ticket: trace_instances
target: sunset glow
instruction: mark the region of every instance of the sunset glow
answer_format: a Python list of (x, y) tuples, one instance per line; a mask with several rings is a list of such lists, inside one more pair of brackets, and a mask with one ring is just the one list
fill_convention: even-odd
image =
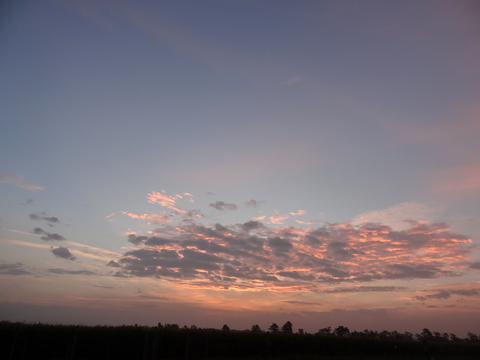
[(469, 332), (480, 333), (480, 40), (480, 8), (467, 1), (307, 1), (147, 2), (75, 0), (71, 1), (41, 0), (27, 3), (11, 2), (3, 9), (0, 76), (0, 320), (77, 324), (173, 324), (244, 330), (257, 323), (262, 329), (291, 320), (294, 328), (313, 333), (324, 327), (348, 326), (352, 330), (390, 330), (420, 332), (423, 328), (465, 336)]

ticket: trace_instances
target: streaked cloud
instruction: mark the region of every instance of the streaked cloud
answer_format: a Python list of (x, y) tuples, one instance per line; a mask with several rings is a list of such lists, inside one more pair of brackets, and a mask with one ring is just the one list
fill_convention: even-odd
[(13, 276), (20, 275), (27, 275), (31, 274), (31, 273), (23, 268), (23, 264), (18, 262), (16, 263), (6, 263), (0, 264), (0, 274), (9, 275), (15, 275)]
[(404, 287), (392, 286), (354, 286), (350, 287), (347, 287), (335, 288), (324, 291), (327, 293), (347, 293), (368, 292), (391, 292), (404, 291), (408, 291), (408, 288)]
[(10, 183), (18, 187), (28, 190), (32, 191), (43, 190), (45, 189), (45, 187), (36, 185), (33, 185), (26, 183), (24, 176), (19, 174), (13, 174), (4, 172), (0, 172), (0, 183)]

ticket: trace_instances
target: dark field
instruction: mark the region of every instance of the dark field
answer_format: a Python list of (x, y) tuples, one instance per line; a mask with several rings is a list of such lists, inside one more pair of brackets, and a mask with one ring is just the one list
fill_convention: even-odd
[(414, 340), (363, 337), (353, 334), (346, 336), (303, 334), (270, 333), (246, 331), (226, 331), (211, 329), (190, 329), (125, 326), (110, 327), (104, 326), (72, 326), (0, 322), (0, 359), (50, 359), (112, 359), (119, 360), (136, 359), (140, 360), (155, 359), (198, 359), (202, 358), (229, 359), (260, 359), (274, 358), (279, 360), (376, 359), (468, 359), (480, 360), (480, 343), (463, 338), (456, 341)]

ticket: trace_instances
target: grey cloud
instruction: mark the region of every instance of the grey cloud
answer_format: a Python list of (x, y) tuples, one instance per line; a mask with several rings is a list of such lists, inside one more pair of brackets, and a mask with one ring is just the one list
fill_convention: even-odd
[(66, 240), (64, 237), (56, 233), (51, 233), (47, 232), (40, 228), (36, 227), (33, 232), (34, 234), (41, 235), (41, 239), (45, 241), (61, 241)]
[(316, 305), (314, 306), (322, 305), (321, 303), (311, 302), (300, 301), (296, 301), (292, 300), (293, 301), (284, 301), (282, 302), (294, 305)]
[(308, 244), (313, 245), (313, 246), (322, 244), (323, 242), (319, 240), (316, 236), (310, 235), (306, 235), (305, 238), (305, 240)]
[(268, 246), (273, 250), (277, 252), (286, 252), (293, 248), (293, 246), (291, 242), (285, 239), (279, 237), (276, 237), (268, 239)]
[(266, 201), (261, 200), (257, 201), (253, 199), (251, 199), (251, 200), (245, 203), (246, 208), (247, 207), (258, 208), (261, 204), (265, 202)]
[(228, 210), (237, 210), (237, 205), (229, 203), (226, 203), (222, 201), (217, 201), (214, 203), (210, 203), (209, 206), (221, 211)]
[(50, 216), (46, 216), (46, 214), (45, 213), (41, 213), (40, 215), (31, 213), (33, 214), (29, 214), (29, 218), (32, 220), (41, 221), (45, 221), (51, 226), (53, 226), (54, 223), (60, 223), (59, 219), (56, 217)]
[(430, 299), (439, 300), (448, 299), (452, 296), (450, 295), (472, 296), (476, 296), (480, 295), (480, 291), (477, 289), (459, 289), (455, 290), (441, 290), (436, 293), (427, 295), (425, 296), (416, 296), (412, 299), (419, 301), (423, 301), (432, 300)]
[(295, 271), (281, 271), (276, 274), (283, 277), (288, 277), (294, 279), (301, 280), (305, 280), (310, 281), (315, 279), (315, 277), (311, 274), (300, 274), (299, 272)]
[(262, 223), (258, 221), (251, 220), (249, 221), (239, 225), (244, 231), (248, 232), (252, 230), (260, 229), (261, 228), (265, 228), (265, 225)]
[(72, 261), (76, 259), (76, 257), (72, 255), (68, 248), (63, 247), (60, 247), (56, 248), (52, 248), (51, 252), (57, 257)]
[(422, 264), (414, 264), (409, 263), (405, 264), (395, 264), (387, 266), (387, 271), (385, 271), (385, 279), (406, 279), (421, 278), (428, 279), (435, 278), (441, 275), (442, 271), (438, 268), (432, 265)]
[(106, 266), (111, 267), (118, 268), (122, 266), (120, 265), (116, 262), (113, 260), (110, 261), (110, 262), (106, 264)]
[(387, 286), (359, 286), (357, 287), (337, 288), (329, 290), (326, 290), (325, 293), (346, 293), (367, 292), (387, 292), (402, 291), (406, 291), (409, 289), (405, 287)]
[(148, 239), (148, 237), (146, 236), (138, 236), (135, 234), (129, 234), (127, 240), (131, 243), (135, 245), (138, 245), (144, 241)]
[(480, 270), (480, 261), (476, 261), (478, 262), (471, 263), (469, 266), (469, 268), (477, 270)]
[(11, 275), (27, 275), (31, 274), (30, 272), (23, 269), (23, 264), (18, 262), (16, 263), (12, 263), (0, 264), (0, 274)]
[(49, 272), (60, 275), (83, 275), (87, 276), (96, 275), (96, 273), (91, 271), (85, 270), (70, 270), (58, 268), (52, 268), (48, 270)]

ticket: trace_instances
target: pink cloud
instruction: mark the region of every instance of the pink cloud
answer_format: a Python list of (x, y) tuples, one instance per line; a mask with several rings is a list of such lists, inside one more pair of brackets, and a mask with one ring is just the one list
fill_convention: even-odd
[(266, 215), (260, 215), (262, 216), (252, 218), (252, 220), (256, 221), (260, 220), (264, 220), (266, 217)]
[(293, 220), (296, 222), (300, 224), (305, 224), (310, 225), (314, 223), (312, 220), (310, 220), (307, 222), (302, 221), (298, 220)]
[(154, 223), (156, 224), (161, 223), (167, 223), (172, 221), (171, 219), (166, 216), (154, 214), (137, 214), (125, 212), (123, 212), (123, 214), (135, 219), (146, 219), (150, 220)]
[(45, 187), (36, 185), (27, 184), (23, 175), (17, 174), (4, 173), (0, 172), (0, 183), (11, 183), (18, 187), (28, 190), (32, 191), (43, 190), (45, 189)]
[(463, 167), (458, 167), (447, 169), (435, 175), (432, 182), (432, 191), (438, 193), (455, 193), (472, 190), (480, 189), (480, 166), (461, 166)]
[(289, 218), (289, 215), (282, 215), (277, 213), (279, 212), (275, 211), (275, 214), (269, 217), (271, 225), (272, 224), (284, 224), (284, 222), (283, 221)]
[(292, 212), (289, 213), (293, 216), (299, 216), (303, 215), (307, 213), (307, 210), (300, 210), (296, 213)]
[(157, 203), (163, 207), (166, 207), (176, 211), (181, 214), (185, 214), (188, 212), (175, 206), (177, 198), (178, 199), (183, 197), (180, 195), (169, 196), (165, 194), (165, 189), (160, 192), (152, 191), (147, 197), (149, 202), (153, 204)]

